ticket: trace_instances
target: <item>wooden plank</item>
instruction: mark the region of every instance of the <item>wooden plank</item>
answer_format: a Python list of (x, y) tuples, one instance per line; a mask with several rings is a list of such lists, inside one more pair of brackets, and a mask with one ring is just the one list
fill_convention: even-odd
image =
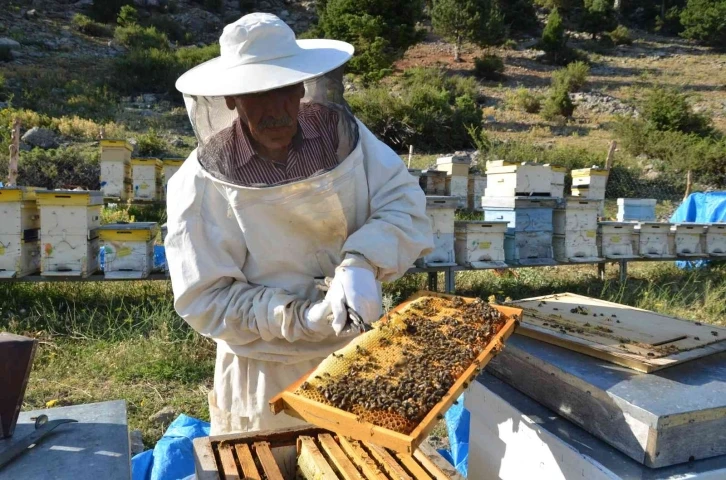
[(267, 480), (284, 480), (281, 472), (275, 460), (271, 451), (269, 442), (254, 442), (253, 447), (262, 467)]
[(388, 480), (385, 474), (381, 472), (376, 463), (367, 453), (359, 442), (354, 440), (349, 440), (343, 437), (339, 437), (340, 446), (346, 454), (350, 457), (354, 464), (356, 464), (367, 480)]
[(323, 455), (317, 447), (313, 438), (308, 436), (302, 436), (298, 438), (298, 455), (297, 464), (300, 471), (300, 475), (305, 479), (318, 480), (337, 480), (338, 478)]
[(465, 480), (451, 464), (445, 459), (432, 447), (428, 443), (424, 443), (419, 447), (419, 452), (431, 463), (435, 466), (437, 470), (443, 472), (447, 479), (452, 480)]
[(245, 443), (239, 443), (234, 445), (237, 456), (242, 472), (243, 478), (251, 480), (261, 480), (261, 476), (260, 476), (254, 461), (249, 445)]
[(219, 480), (218, 466), (217, 465), (215, 456), (210, 439), (209, 437), (200, 437), (193, 440), (193, 447), (195, 459), (195, 468), (197, 480)]
[(408, 471), (418, 480), (433, 480), (431, 476), (423, 468), (412, 456), (404, 454), (395, 453), (396, 457), (406, 469)]
[(297, 437), (303, 435), (314, 436), (320, 433), (328, 433), (328, 431), (320, 428), (309, 425), (300, 425), (298, 426), (272, 430), (266, 430), (243, 433), (238, 433), (218, 435), (209, 437), (213, 445), (218, 442), (243, 443), (252, 444), (259, 441), (268, 441), (273, 448), (284, 446), (295, 446)]
[(224, 480), (240, 480), (239, 473), (231, 445), (227, 444), (219, 444), (218, 451), (219, 457), (222, 469), (222, 473), (224, 476)]
[(412, 478), (394, 458), (384, 449), (375, 445), (369, 444), (364, 445), (370, 452), (374, 459), (378, 462), (380, 466), (391, 479), (396, 480), (413, 480)]
[(358, 471), (353, 463), (349, 459), (335, 440), (331, 435), (326, 433), (318, 435), (318, 440), (322, 449), (327, 455), (330, 461), (336, 469), (338, 474), (342, 477), (343, 480), (364, 480), (364, 478)]
[(435, 480), (449, 480), (449, 476), (445, 473), (424, 454), (422, 453), (421, 449), (417, 449), (413, 455), (415, 459), (419, 461), (422, 466), (431, 474)]

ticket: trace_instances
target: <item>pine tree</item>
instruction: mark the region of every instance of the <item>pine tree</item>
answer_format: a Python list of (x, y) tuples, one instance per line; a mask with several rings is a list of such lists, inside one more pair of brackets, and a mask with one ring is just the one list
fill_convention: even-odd
[(481, 46), (492, 45), (500, 42), (505, 38), (506, 32), (503, 16), (496, 2), (492, 0), (435, 0), (432, 12), (432, 20), (435, 31), (455, 42), (455, 50), (454, 55), (455, 61), (460, 61), (460, 52), (462, 41), (467, 40)]

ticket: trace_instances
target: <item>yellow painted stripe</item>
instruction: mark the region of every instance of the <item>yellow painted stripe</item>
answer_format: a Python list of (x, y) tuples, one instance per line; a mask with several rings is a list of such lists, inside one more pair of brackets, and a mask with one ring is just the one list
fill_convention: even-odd
[(99, 230), (99, 238), (104, 241), (119, 241), (146, 242), (151, 240), (155, 237), (155, 233), (150, 230)]
[(132, 145), (126, 141), (122, 140), (101, 140), (100, 142), (101, 148), (123, 148), (129, 151), (133, 151)]

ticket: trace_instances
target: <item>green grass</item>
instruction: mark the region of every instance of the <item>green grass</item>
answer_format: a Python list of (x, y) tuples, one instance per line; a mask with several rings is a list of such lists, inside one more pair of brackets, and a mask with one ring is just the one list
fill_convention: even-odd
[[(32, 336), (40, 340), (23, 409), (44, 408), (49, 401), (58, 406), (125, 398), (128, 405), (130, 429), (141, 429), (146, 446), (153, 446), (167, 426), (150, 423), (148, 417), (167, 405), (196, 418), (208, 419), (206, 394), (212, 386), (215, 348), (213, 342), (195, 333), (174, 313), (170, 283), (146, 282), (4, 283), (0, 284), (0, 330)], [(631, 264), (627, 285), (617, 282), (617, 268), (609, 268), (606, 281), (598, 280), (595, 266), (530, 268), (509, 271), (500, 275), (493, 272), (461, 272), (457, 278), (457, 293), (485, 298), (493, 295), (500, 301), (569, 291), (689, 319), (723, 325), (726, 317), (726, 266), (713, 265), (706, 269), (690, 271), (679, 270), (669, 263)], [(384, 285), (384, 293), (398, 303), (426, 285), (426, 275), (418, 274)]]

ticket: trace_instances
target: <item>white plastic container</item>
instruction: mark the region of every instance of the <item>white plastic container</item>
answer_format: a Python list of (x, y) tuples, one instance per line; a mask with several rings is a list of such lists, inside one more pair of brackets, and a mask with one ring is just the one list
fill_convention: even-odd
[(433, 232), (434, 250), (417, 263), (421, 266), (431, 267), (436, 266), (456, 266), (454, 251), (454, 227), (455, 211), (457, 207), (458, 199), (453, 197), (441, 196), (427, 196), (427, 205), (426, 212), (431, 222)]
[(655, 207), (656, 209), (656, 199), (643, 199), (617, 198), (618, 212), (617, 217), (618, 221), (647, 221), (654, 222), (656, 219)]
[(564, 235), (553, 235), (553, 244), (554, 256), (557, 261), (571, 263), (594, 262), (602, 260), (598, 253), (597, 238), (597, 229), (570, 232)]
[(675, 253), (672, 248), (671, 235), (671, 223), (641, 222), (636, 227), (640, 234), (639, 243), (639, 253), (641, 257), (650, 258), (675, 258)]
[(457, 264), (474, 268), (502, 268), (506, 267), (505, 259), (504, 242), (508, 222), (504, 221), (455, 221), (455, 256)]
[(154, 222), (139, 222), (126, 224), (113, 224), (105, 225), (99, 228), (99, 237), (101, 241), (101, 246), (104, 250), (104, 277), (111, 279), (139, 279), (148, 277), (154, 267), (154, 241), (158, 232), (158, 224)]
[(162, 165), (161, 159), (153, 158), (135, 158), (131, 160), (133, 180), (133, 200), (153, 201), (161, 199), (162, 181), (161, 183)]
[(553, 233), (556, 235), (565, 235), (576, 232), (585, 231), (596, 231), (598, 224), (598, 213), (600, 206), (600, 201), (575, 197), (569, 197), (565, 203), (565, 208), (558, 208), (553, 211)]
[(468, 186), (467, 190), (468, 200), (468, 209), (476, 211), (482, 211), (481, 198), (484, 196), (487, 183), (486, 176), (478, 174), (468, 174)]
[(563, 198), (565, 189), (565, 182), (567, 170), (565, 167), (554, 166), (550, 166), (551, 170), (552, 179), (551, 184), (551, 196), (555, 198)]
[(636, 223), (620, 222), (599, 222), (599, 237), (601, 246), (600, 251), (600, 256), (609, 259), (630, 259), (639, 257), (639, 245), (638, 236), (635, 230)]
[(526, 163), (512, 164), (501, 161), (490, 162), (486, 163), (487, 185), (485, 192), (486, 197), (511, 197), (520, 195), (525, 196), (550, 196), (552, 189), (551, 185), (552, 177), (551, 167), (547, 165)]
[(133, 148), (130, 143), (123, 140), (101, 140), (100, 175), (100, 180), (101, 190), (105, 197), (117, 198), (121, 200), (128, 200), (131, 189), (131, 168), (130, 161)]
[(704, 224), (690, 223), (678, 223), (673, 226), (674, 234), (674, 242), (675, 254), (678, 256), (687, 257), (691, 256), (695, 257), (706, 256), (706, 234), (708, 225)]
[(167, 195), (168, 185), (169, 181), (174, 174), (180, 169), (185, 159), (170, 159), (166, 158), (168, 159), (163, 159), (163, 175), (164, 179), (163, 190), (163, 198), (166, 199)]
[(726, 257), (726, 223), (709, 223), (706, 235), (706, 252), (711, 256)]

